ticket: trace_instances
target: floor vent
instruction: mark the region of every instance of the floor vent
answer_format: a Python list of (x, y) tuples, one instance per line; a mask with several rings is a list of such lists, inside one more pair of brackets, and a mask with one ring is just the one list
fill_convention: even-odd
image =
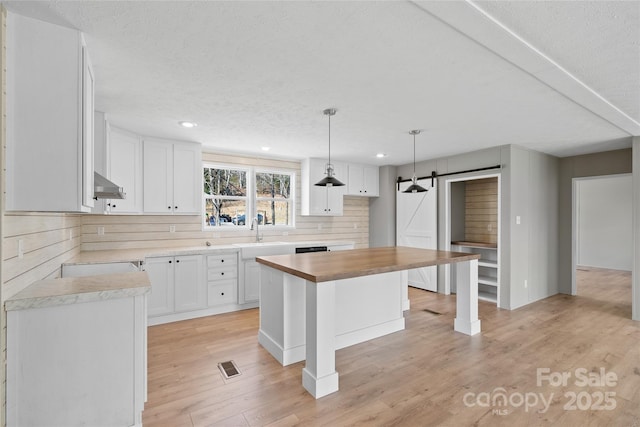
[(442, 313), (432, 310), (428, 309), (424, 309), (423, 311), (424, 311), (431, 314), (438, 315), (442, 315)]
[(221, 372), (226, 379), (232, 378), (237, 376), (241, 374), (237, 366), (234, 361), (227, 361), (219, 363), (218, 362), (218, 366)]

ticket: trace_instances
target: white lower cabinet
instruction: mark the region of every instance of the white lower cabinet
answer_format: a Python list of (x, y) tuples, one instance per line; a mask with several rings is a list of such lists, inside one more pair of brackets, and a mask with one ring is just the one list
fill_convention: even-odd
[(146, 362), (147, 340), (146, 295), (109, 297), (107, 290), (102, 299), (54, 306), (46, 305), (7, 311), (7, 399), (6, 426), (141, 426), (146, 392)]
[(148, 300), (148, 313), (150, 317), (158, 316), (201, 309), (207, 306), (206, 284), (204, 278), (203, 255), (186, 255), (171, 257), (151, 257), (146, 259), (145, 268), (151, 282), (152, 290)]
[(242, 303), (259, 302), (260, 290), (260, 265), (254, 260), (244, 260), (244, 277), (243, 298)]
[(237, 253), (233, 253), (207, 256), (207, 264), (208, 306), (213, 307), (228, 304), (233, 304), (237, 302), (238, 279), (238, 268)]

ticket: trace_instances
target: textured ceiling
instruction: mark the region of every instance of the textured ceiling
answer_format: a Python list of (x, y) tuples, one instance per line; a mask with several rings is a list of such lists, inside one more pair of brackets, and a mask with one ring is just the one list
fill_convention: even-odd
[[(106, 112), (113, 124), (147, 135), (199, 141), (208, 149), (264, 155), (260, 148), (268, 145), (270, 156), (299, 158), (327, 156), (327, 122), (321, 110), (334, 106), (339, 112), (332, 119), (332, 157), (372, 164), (406, 164), (412, 160), (411, 128), (425, 131), (417, 138), (417, 159), (423, 160), (504, 144), (517, 144), (559, 156), (572, 155), (630, 146), (629, 135), (640, 135), (639, 30), (639, 2), (562, 2), (366, 2), (201, 2), (110, 2), (3, 2), (10, 11), (83, 30), (96, 74), (96, 108)], [(188, 131), (177, 126), (179, 120), (197, 121), (198, 127)], [(380, 161), (374, 157), (379, 151), (389, 155)]]

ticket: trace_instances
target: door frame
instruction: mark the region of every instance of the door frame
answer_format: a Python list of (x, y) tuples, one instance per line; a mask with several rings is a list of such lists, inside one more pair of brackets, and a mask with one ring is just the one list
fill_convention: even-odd
[(620, 174), (599, 175), (595, 176), (577, 177), (572, 178), (572, 211), (571, 234), (571, 295), (573, 296), (577, 295), (577, 284), (576, 277), (578, 253), (578, 223), (579, 219), (577, 210), (579, 199), (577, 188), (579, 181), (612, 178), (629, 176), (633, 178), (633, 173), (618, 173)]
[[(451, 251), (451, 183), (456, 182), (476, 180), (496, 177), (498, 189), (497, 222), (497, 239), (498, 243), (497, 248), (498, 272), (499, 286), (503, 286), (501, 262), (501, 205), (501, 172), (491, 172), (483, 173), (479, 173), (461, 174), (456, 177), (445, 178), (443, 182), (445, 187), (444, 196), (445, 197), (444, 204), (444, 220), (445, 224), (444, 226), (445, 236), (442, 248), (447, 251)], [(447, 295), (451, 294), (451, 268), (449, 264), (442, 266), (443, 272), (441, 280), (443, 285), (441, 290), (441, 286), (438, 291)], [(500, 300), (498, 300), (498, 307), (504, 307)], [(500, 296), (505, 293), (499, 292)]]

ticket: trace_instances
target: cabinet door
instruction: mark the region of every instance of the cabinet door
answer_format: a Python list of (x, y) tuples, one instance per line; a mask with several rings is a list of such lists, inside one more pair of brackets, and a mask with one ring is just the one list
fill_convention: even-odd
[(371, 197), (377, 197), (379, 194), (379, 172), (377, 167), (353, 164), (348, 164), (348, 195)]
[[(326, 215), (331, 216), (339, 216), (343, 215), (343, 197), (346, 191), (346, 185), (339, 187), (319, 187), (326, 189), (327, 197), (327, 208)], [(344, 183), (348, 178), (348, 174), (346, 165), (338, 163), (334, 163), (334, 167), (335, 177)]]
[(151, 284), (151, 292), (148, 296), (147, 300), (149, 317), (173, 313), (174, 309), (174, 261), (173, 257), (155, 257), (153, 258), (147, 258), (145, 264), (145, 269), (149, 277)]
[(86, 46), (82, 44), (83, 81), (82, 124), (82, 181), (82, 207), (88, 211), (94, 206), (94, 200), (93, 198), (94, 192), (94, 91), (95, 81), (92, 67), (89, 58)]
[(204, 279), (204, 264), (202, 255), (190, 255), (188, 256), (181, 256), (175, 257), (175, 279), (174, 286), (175, 312), (180, 312), (194, 310), (203, 308), (207, 306), (206, 283)]
[[(325, 177), (325, 173), (326, 161), (321, 159), (308, 159), (303, 162), (303, 176), (302, 201), (302, 215), (323, 216), (331, 216), (342, 215), (343, 209), (343, 196), (345, 193), (345, 186), (339, 187), (325, 187), (317, 186), (314, 184)], [(334, 167), (335, 177), (343, 182), (348, 179), (346, 165), (339, 163), (333, 163)]]
[(363, 195), (364, 187), (363, 176), (363, 167), (359, 165), (349, 164), (348, 167), (348, 187), (347, 194), (359, 196)]
[(10, 12), (7, 16), (6, 37), (6, 92), (6, 210), (69, 212), (87, 211), (82, 205), (81, 117), (82, 89), (82, 71), (80, 35), (78, 31), (15, 14)]
[(370, 197), (379, 197), (379, 167), (365, 166), (363, 169), (363, 187), (364, 195)]
[(243, 292), (241, 303), (246, 303), (258, 301), (260, 292), (260, 265), (255, 261), (249, 260), (244, 262), (244, 269)]
[(181, 144), (175, 143), (173, 150), (173, 212), (177, 214), (199, 214), (202, 208), (202, 179), (201, 146), (198, 144)]
[(106, 203), (109, 205), (107, 210), (113, 213), (142, 213), (142, 199), (141, 195), (142, 189), (141, 156), (142, 153), (140, 140), (138, 136), (122, 130), (113, 127), (109, 127), (108, 148), (109, 153), (108, 158), (109, 179), (119, 186), (123, 187), (126, 197), (126, 199), (110, 200)]
[(144, 174), (144, 212), (147, 213), (163, 214), (172, 213), (174, 209), (173, 198), (173, 144), (169, 142), (165, 142), (145, 139), (144, 144), (143, 164)]

